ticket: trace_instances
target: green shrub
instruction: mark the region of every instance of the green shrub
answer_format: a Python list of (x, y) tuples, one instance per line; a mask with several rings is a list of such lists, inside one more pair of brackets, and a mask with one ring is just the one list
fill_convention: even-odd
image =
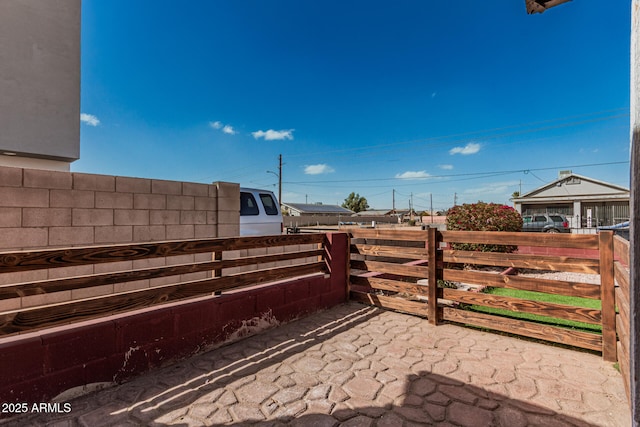
[[(505, 205), (490, 203), (479, 202), (474, 204), (465, 204), (451, 208), (447, 214), (446, 224), (448, 230), (481, 231), (521, 231), (522, 227), (522, 219), (519, 213), (512, 207)], [(517, 250), (517, 246), (509, 245), (498, 245), (455, 243), (451, 247), (456, 250), (460, 250), (490, 252), (505, 252), (509, 253)]]

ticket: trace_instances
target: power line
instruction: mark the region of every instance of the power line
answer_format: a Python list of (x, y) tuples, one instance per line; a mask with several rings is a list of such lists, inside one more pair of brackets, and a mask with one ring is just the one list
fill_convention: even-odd
[[(536, 178), (540, 179), (531, 172), (534, 171), (540, 171), (599, 166), (622, 164), (628, 164), (629, 160), (625, 161), (586, 164), (578, 165), (565, 165), (542, 168), (524, 169), (484, 172), (477, 172), (442, 175), (434, 175), (424, 178), (400, 178), (396, 177), (388, 178), (372, 178), (360, 179), (338, 180), (308, 181), (295, 181), (285, 182), (286, 184), (297, 185), (315, 185), (341, 183), (379, 182), (390, 181), (396, 182), (399, 181), (412, 181), (411, 185), (416, 185), (416, 181), (420, 181), (429, 182), (429, 184), (434, 184), (434, 180), (443, 178), (462, 177), (482, 178), (517, 173), (529, 173)], [(452, 182), (452, 180), (448, 180), (444, 182)], [(400, 185), (395, 182), (394, 185)]]
[[(431, 146), (441, 143), (451, 143), (466, 139), (470, 136), (474, 136), (476, 140), (490, 139), (498, 137), (512, 136), (561, 128), (575, 126), (624, 117), (628, 117), (629, 113), (612, 115), (558, 124), (552, 126), (538, 127), (511, 132), (503, 133), (494, 133), (510, 129), (531, 127), (547, 123), (558, 122), (602, 114), (622, 111), (627, 108), (617, 108), (619, 109), (609, 110), (581, 115), (547, 120), (483, 130), (472, 131), (455, 134), (438, 136), (405, 141), (390, 142), (390, 143), (347, 148), (343, 148), (318, 152), (294, 154), (288, 155), (288, 157), (302, 157), (333, 153), (345, 153), (365, 150), (369, 151), (376, 148), (395, 147), (399, 145), (413, 145), (421, 143), (430, 142), (427, 146)], [(487, 135), (479, 135), (477, 134), (490, 133)]]
[[(399, 145), (414, 145), (413, 149), (429, 148), (438, 145), (451, 144), (466, 140), (471, 136), (475, 140), (486, 140), (501, 137), (512, 136), (574, 126), (623, 117), (627, 117), (629, 113), (619, 114), (613, 114), (628, 110), (628, 106), (620, 108), (558, 118), (488, 129), (484, 129), (454, 134), (431, 137), (407, 141), (399, 141), (382, 144), (330, 150), (324, 150), (320, 152), (293, 154), (285, 154), (289, 158), (297, 158), (338, 153), (343, 153), (349, 157), (351, 152), (367, 150), (371, 153), (359, 155), (361, 157), (366, 156), (371, 157), (387, 151), (392, 151)], [(234, 167), (233, 170), (223, 171), (216, 175), (199, 178), (198, 181), (216, 178), (230, 180), (253, 175), (252, 171), (262, 164), (257, 162), (239, 167)], [(591, 117), (593, 118), (569, 122), (543, 127), (534, 127), (545, 124), (570, 120), (581, 119)], [(528, 128), (513, 132), (497, 133), (502, 131), (519, 128)], [(515, 144), (523, 141), (516, 141), (511, 143), (505, 143), (500, 145)], [(593, 117), (603, 114), (610, 114), (603, 117)], [(379, 148), (384, 150), (373, 151)]]

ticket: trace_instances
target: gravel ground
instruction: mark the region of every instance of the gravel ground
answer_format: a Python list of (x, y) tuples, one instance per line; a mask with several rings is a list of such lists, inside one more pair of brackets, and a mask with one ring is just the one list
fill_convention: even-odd
[(518, 276), (527, 277), (539, 278), (543, 279), (563, 281), (596, 284), (600, 284), (600, 275), (570, 272), (525, 270), (518, 273)]

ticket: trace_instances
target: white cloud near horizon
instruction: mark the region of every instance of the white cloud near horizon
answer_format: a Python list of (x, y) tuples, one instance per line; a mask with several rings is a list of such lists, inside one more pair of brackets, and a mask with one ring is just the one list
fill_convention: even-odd
[(213, 129), (217, 129), (217, 130), (222, 128), (223, 126), (223, 124), (219, 121), (215, 121), (213, 122), (209, 122), (209, 124)]
[(438, 166), (441, 169), (446, 170), (450, 170), (454, 169), (453, 165), (447, 164), (442, 164)]
[(265, 131), (259, 130), (251, 133), (255, 139), (265, 138), (263, 140), (293, 140), (293, 133), (294, 129), (282, 130), (277, 131), (272, 129)]
[(310, 175), (314, 175), (325, 174), (335, 172), (333, 168), (326, 164), (318, 164), (314, 165), (306, 165), (304, 171), (305, 174)]
[(475, 143), (471, 142), (469, 143), (463, 147), (456, 147), (452, 148), (449, 152), (449, 154), (453, 155), (458, 154), (467, 155), (479, 153), (481, 146), (479, 143)]
[(407, 171), (401, 174), (396, 174), (395, 178), (402, 179), (425, 179), (431, 177), (431, 175), (425, 171), (421, 171)]
[(85, 113), (81, 113), (80, 118), (81, 122), (82, 122), (90, 126), (96, 127), (100, 124), (100, 120), (94, 115)]

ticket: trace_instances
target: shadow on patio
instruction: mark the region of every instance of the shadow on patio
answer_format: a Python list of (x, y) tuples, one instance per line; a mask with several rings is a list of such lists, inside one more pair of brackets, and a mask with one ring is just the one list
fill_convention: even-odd
[(123, 384), (72, 400), (71, 414), (33, 414), (9, 421), (9, 425), (76, 423), (83, 425), (161, 425), (184, 426), (209, 425), (312, 425), (316, 426), (349, 425), (494, 425), (623, 426), (629, 424), (629, 411), (620, 374), (598, 356), (449, 325), (434, 327), (421, 318), (351, 303), (343, 305), (148, 373)]

